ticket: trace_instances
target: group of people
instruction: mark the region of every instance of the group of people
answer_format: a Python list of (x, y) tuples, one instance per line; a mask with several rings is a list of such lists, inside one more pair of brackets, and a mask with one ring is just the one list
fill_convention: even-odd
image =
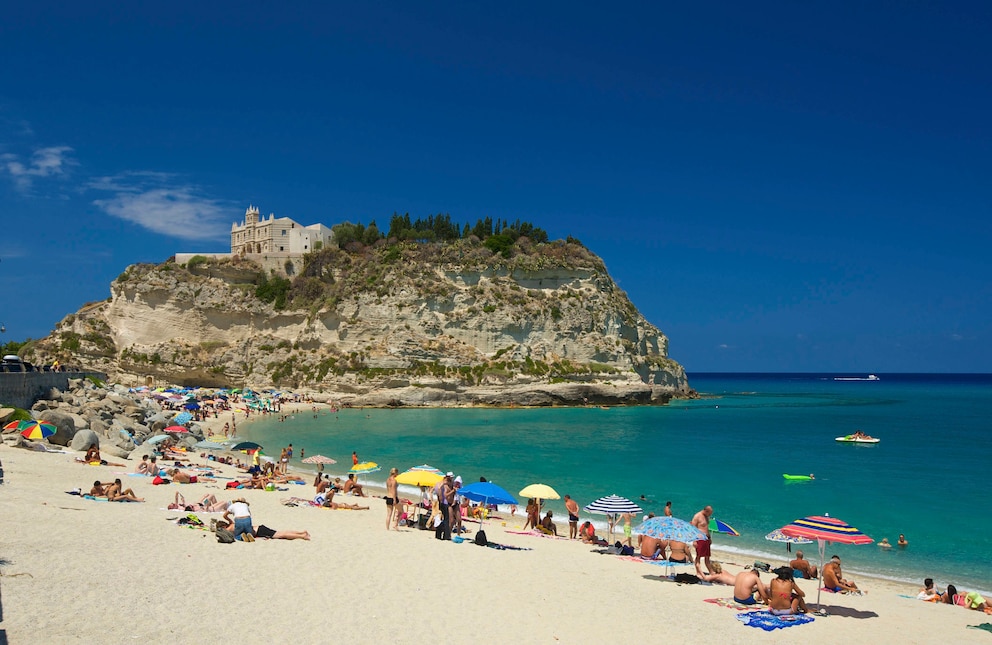
[(917, 598), (926, 601), (961, 606), (973, 610), (982, 611), (988, 614), (992, 614), (992, 603), (989, 602), (977, 592), (958, 591), (954, 584), (948, 584), (943, 593), (937, 589), (932, 578), (926, 578)]

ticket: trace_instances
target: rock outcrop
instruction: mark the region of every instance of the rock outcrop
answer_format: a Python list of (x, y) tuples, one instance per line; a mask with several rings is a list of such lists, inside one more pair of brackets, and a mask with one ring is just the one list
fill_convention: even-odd
[(241, 259), (131, 266), (111, 284), (111, 297), (65, 318), (51, 335), (28, 348), (34, 362), (55, 360), (105, 372), (112, 381), (135, 384), (160, 383), (263, 388), (286, 387), (325, 393), (336, 400), (369, 405), (547, 405), (589, 403), (653, 403), (691, 394), (683, 368), (668, 357), (668, 339), (641, 315), (609, 276), (601, 260), (575, 241), (532, 244), (521, 237), (506, 258), (469, 239), (445, 244), (392, 243), (344, 250), (328, 249), (305, 257), (304, 268), (290, 279), (262, 271), (257, 264)]
[[(69, 379), (69, 388), (65, 393), (54, 389), (46, 399), (37, 401), (31, 409), (33, 416), (56, 426), (58, 431), (47, 439), (48, 443), (68, 447), (73, 450), (84, 451), (95, 442), (104, 456), (126, 458), (137, 448), (140, 453), (148, 445), (143, 443), (167, 425), (166, 419), (173, 413), (163, 411), (156, 400), (131, 393), (121, 385), (101, 386), (85, 379)], [(4, 443), (21, 447), (44, 449), (44, 443), (27, 441), (15, 431), (4, 433)], [(203, 431), (197, 423), (189, 425), (190, 433), (176, 440), (179, 446), (191, 446), (204, 438)]]

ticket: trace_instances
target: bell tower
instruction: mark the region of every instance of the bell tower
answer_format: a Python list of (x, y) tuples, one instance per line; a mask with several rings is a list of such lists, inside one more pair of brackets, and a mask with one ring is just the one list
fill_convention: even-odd
[(245, 213), (245, 223), (246, 227), (256, 225), (259, 220), (259, 209), (250, 204)]

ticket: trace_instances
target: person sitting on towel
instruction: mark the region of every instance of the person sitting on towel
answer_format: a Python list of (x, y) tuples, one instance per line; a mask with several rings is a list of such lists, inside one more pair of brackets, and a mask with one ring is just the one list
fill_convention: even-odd
[(553, 512), (549, 510), (541, 521), (538, 528), (544, 534), (557, 536), (557, 528), (552, 520)]
[(806, 613), (807, 609), (803, 598), (805, 594), (795, 583), (793, 576), (793, 571), (791, 567), (781, 567), (775, 570), (777, 577), (771, 580), (769, 594), (769, 611), (774, 615), (789, 615), (799, 613)]
[(804, 558), (803, 550), (798, 550), (796, 553), (796, 558), (790, 562), (790, 566), (795, 570), (801, 571), (804, 578), (809, 579), (816, 579), (818, 574), (817, 567)]
[[(756, 569), (747, 569), (737, 574), (735, 578), (734, 587), (734, 598), (735, 602), (746, 605), (750, 605), (757, 604), (759, 599), (763, 604), (767, 604), (769, 596), (767, 590), (760, 579), (759, 571)], [(759, 598), (755, 598), (755, 592)]]

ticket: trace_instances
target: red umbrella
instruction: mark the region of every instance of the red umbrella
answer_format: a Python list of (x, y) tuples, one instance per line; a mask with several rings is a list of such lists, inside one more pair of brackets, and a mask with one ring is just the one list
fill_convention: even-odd
[(182, 426), (174, 425), (164, 429), (164, 432), (171, 433), (188, 433), (189, 431), (188, 429)]
[[(791, 537), (817, 539), (820, 558), (820, 575), (822, 578), (825, 544), (831, 542), (859, 545), (872, 543), (873, 539), (866, 535), (856, 528), (839, 519), (826, 516), (811, 516), (800, 518), (781, 528), (782, 534)], [(818, 586), (817, 606), (822, 611), (820, 604), (820, 589)]]

